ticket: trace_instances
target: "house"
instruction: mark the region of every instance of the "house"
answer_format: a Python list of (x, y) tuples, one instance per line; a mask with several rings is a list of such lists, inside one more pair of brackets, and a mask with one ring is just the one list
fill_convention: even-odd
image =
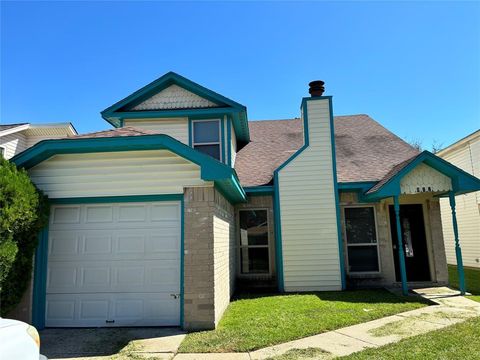
[[(428, 152), (419, 152), (366, 115), (333, 117), (332, 96), (323, 96), (323, 81), (311, 82), (309, 91), (312, 97), (302, 98), (299, 119), (248, 122), (246, 107), (174, 73), (170, 72), (101, 112), (102, 117), (113, 126), (111, 130), (40, 142), (11, 159), (19, 166), (27, 169), (33, 182), (50, 196), (51, 202), (49, 225), (42, 233), (36, 255), (31, 307), (31, 320), (38, 327), (157, 326), (183, 326), (186, 330), (216, 328), (237, 284), (274, 286), (283, 292), (344, 290), (351, 287), (400, 286), (406, 294), (409, 286), (447, 284), (447, 270), (438, 197), (480, 190), (480, 180)], [(26, 306), (26, 315), (30, 317), (30, 307)]]
[(31, 123), (19, 123), (17, 124), (0, 124), (0, 156), (4, 158), (9, 159), (42, 140), (56, 138), (62, 138), (78, 134), (71, 123), (29, 124)]
[[(455, 200), (457, 205), (456, 209), (458, 222), (458, 231), (462, 246), (463, 264), (469, 267), (480, 268), (480, 191), (455, 196)], [(438, 152), (438, 156), (446, 160), (465, 171), (475, 176), (480, 176), (480, 130), (471, 134)], [(443, 231), (446, 248), (447, 264), (457, 265), (457, 261), (455, 251), (455, 238), (452, 224), (448, 219), (451, 214), (448, 201), (443, 199), (441, 201), (441, 208)]]

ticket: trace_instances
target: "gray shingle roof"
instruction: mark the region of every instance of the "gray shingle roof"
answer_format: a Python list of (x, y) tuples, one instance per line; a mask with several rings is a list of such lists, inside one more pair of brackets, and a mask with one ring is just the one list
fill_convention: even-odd
[(24, 125), (28, 124), (26, 123), (19, 123), (15, 124), (0, 124), (0, 131), (2, 131), (10, 129)]

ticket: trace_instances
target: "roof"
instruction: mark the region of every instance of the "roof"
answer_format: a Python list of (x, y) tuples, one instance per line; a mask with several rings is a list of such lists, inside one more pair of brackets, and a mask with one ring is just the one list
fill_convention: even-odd
[[(417, 150), (381, 125), (367, 115), (338, 116), (334, 117), (337, 170), (337, 177), (339, 183), (367, 181), (380, 181), (396, 165), (419, 154)], [(273, 171), (298, 150), (303, 144), (303, 128), (301, 119), (277, 120), (255, 121), (249, 121), (251, 141), (237, 155), (235, 165), (242, 186), (257, 186), (271, 183), (273, 176)]]
[(26, 123), (19, 123), (15, 124), (3, 124), (5, 125), (0, 124), (0, 131), (2, 131), (15, 128), (24, 125), (28, 124)]

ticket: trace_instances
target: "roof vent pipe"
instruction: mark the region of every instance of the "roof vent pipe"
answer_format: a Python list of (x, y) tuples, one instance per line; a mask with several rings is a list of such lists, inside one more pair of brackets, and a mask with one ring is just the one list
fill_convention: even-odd
[(325, 88), (324, 87), (324, 81), (318, 80), (317, 80), (309, 83), (309, 92), (312, 98), (313, 97), (322, 96), (324, 92)]

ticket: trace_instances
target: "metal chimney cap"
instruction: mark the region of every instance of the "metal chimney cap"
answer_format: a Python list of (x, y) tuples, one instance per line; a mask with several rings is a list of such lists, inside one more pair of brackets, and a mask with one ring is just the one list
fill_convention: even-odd
[(312, 97), (321, 96), (322, 96), (325, 90), (324, 86), (325, 82), (321, 80), (314, 80), (316, 81), (311, 81), (309, 84), (309, 92)]

